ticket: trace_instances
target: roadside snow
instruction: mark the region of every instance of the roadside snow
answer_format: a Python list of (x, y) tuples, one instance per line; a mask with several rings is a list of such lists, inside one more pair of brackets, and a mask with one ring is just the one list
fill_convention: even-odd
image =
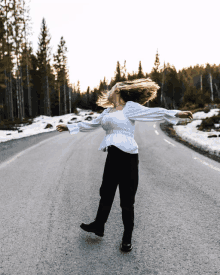
[[(211, 132), (207, 132), (199, 131), (196, 127), (196, 126), (201, 124), (202, 120), (203, 119), (207, 117), (211, 117), (218, 114), (219, 110), (220, 109), (211, 109), (209, 113), (199, 112), (193, 114), (193, 121), (185, 126), (181, 125), (177, 125), (173, 127), (177, 134), (179, 136), (184, 140), (188, 142), (197, 147), (207, 151), (212, 154), (218, 156), (220, 156), (220, 132), (213, 129), (212, 128)], [(213, 137), (209, 138), (207, 137), (212, 135), (217, 135), (217, 137)]]
[[(8, 141), (8, 140), (17, 139), (42, 133), (56, 131), (56, 126), (60, 124), (66, 124), (70, 121), (72, 123), (74, 123), (85, 120), (85, 118), (89, 116), (93, 119), (94, 119), (100, 114), (89, 110), (87, 111), (77, 108), (78, 113), (80, 114), (76, 115), (74, 113), (68, 114), (61, 116), (57, 116), (51, 117), (40, 115), (42, 116), (37, 117), (33, 120), (32, 124), (25, 126), (18, 127), (19, 129), (23, 131), (23, 132), (18, 133), (18, 131), (8, 131), (0, 130), (0, 143)], [(43, 129), (48, 125), (46, 124), (50, 124), (54, 127), (53, 128)], [(89, 114), (90, 112), (94, 113), (90, 116)], [(71, 121), (72, 118), (76, 118), (75, 120)], [(64, 122), (59, 122), (61, 120)], [(9, 134), (11, 135), (6, 135)]]

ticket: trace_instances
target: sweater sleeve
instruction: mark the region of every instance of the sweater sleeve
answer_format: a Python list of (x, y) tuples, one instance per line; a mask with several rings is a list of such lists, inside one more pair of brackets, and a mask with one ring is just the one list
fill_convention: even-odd
[(132, 101), (128, 101), (124, 112), (126, 116), (127, 117), (132, 120), (137, 121), (149, 121), (149, 122), (165, 120), (172, 124), (177, 124), (180, 119), (174, 115), (182, 111), (178, 110), (168, 110), (164, 108), (156, 107), (151, 108), (147, 107), (144, 106), (138, 103)]
[(101, 122), (103, 117), (106, 113), (108, 113), (109, 108), (108, 108), (104, 110), (97, 118), (92, 120), (93, 121), (84, 121), (77, 123), (72, 124), (68, 124), (66, 125), (71, 135), (76, 134), (79, 132), (85, 132), (92, 131), (100, 127), (101, 126)]

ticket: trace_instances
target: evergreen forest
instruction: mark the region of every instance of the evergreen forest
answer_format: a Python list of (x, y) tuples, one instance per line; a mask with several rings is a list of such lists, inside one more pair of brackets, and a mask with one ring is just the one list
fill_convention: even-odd
[(98, 112), (103, 112), (102, 108), (96, 105), (97, 98), (103, 90), (110, 90), (112, 86), (121, 81), (150, 77), (154, 81), (160, 86), (157, 97), (145, 105), (149, 107), (163, 107), (169, 109), (182, 109), (189, 110), (193, 108), (203, 108), (206, 104), (213, 103), (220, 104), (220, 64), (194, 65), (177, 71), (176, 68), (168, 63), (160, 64), (159, 55), (158, 50), (155, 55), (155, 61), (152, 65), (152, 69), (150, 73), (143, 72), (141, 61), (137, 65), (137, 70), (130, 73), (127, 72), (125, 59), (123, 66), (118, 60), (116, 63), (116, 68), (109, 84), (105, 78), (98, 83), (96, 87), (92, 91), (88, 85), (87, 91), (81, 91), (79, 79), (76, 86), (70, 83), (67, 62), (67, 46), (64, 37), (61, 37), (55, 54), (51, 54), (52, 45), (50, 43), (51, 39), (45, 17), (42, 20), (41, 28), (39, 31), (38, 51), (34, 53), (29, 38), (31, 30), (29, 12), (27, 5), (26, 0), (0, 0), (0, 123), (4, 123), (4, 121), (16, 121), (21, 122), (41, 115), (52, 116), (57, 116), (76, 112), (76, 108), (89, 109)]

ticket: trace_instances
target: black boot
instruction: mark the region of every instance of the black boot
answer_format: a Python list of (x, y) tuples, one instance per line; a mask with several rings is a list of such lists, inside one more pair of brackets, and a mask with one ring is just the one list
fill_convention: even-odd
[(99, 236), (102, 237), (104, 236), (104, 224), (97, 224), (97, 222), (95, 221), (89, 224), (85, 224), (83, 222), (80, 226), (82, 229), (88, 232), (90, 232), (94, 233)]
[(124, 232), (121, 245), (121, 251), (126, 252), (127, 252), (131, 251), (133, 247), (132, 246), (131, 240), (132, 236), (132, 232), (131, 231), (129, 232), (124, 231)]
[(102, 237), (104, 236), (104, 226), (108, 218), (111, 208), (111, 206), (105, 206), (101, 203), (99, 203), (99, 207), (97, 213), (97, 215), (95, 221), (89, 224), (85, 224), (83, 223), (79, 226), (85, 231), (94, 233), (99, 236)]
[(122, 207), (122, 218), (124, 226), (124, 232), (121, 245), (121, 249), (123, 252), (127, 252), (131, 251), (133, 247), (131, 242), (133, 229), (134, 225), (134, 208), (133, 206), (130, 208)]

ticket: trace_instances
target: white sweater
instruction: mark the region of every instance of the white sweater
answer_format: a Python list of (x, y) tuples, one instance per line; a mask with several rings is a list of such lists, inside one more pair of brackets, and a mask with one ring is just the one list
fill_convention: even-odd
[(168, 110), (163, 108), (157, 107), (150, 108), (143, 106), (140, 104), (132, 101), (128, 101), (124, 107), (123, 110), (119, 110), (112, 113), (108, 113), (112, 110), (112, 108), (108, 108), (103, 111), (97, 118), (91, 121), (83, 121), (76, 124), (67, 124), (68, 129), (71, 135), (79, 132), (85, 132), (92, 131), (101, 126), (106, 132), (106, 134), (98, 149), (106, 153), (108, 145), (113, 145), (117, 147), (123, 151), (132, 154), (138, 154), (138, 146), (134, 138), (135, 125), (135, 121), (160, 121), (164, 119), (171, 123), (176, 125), (180, 119), (174, 115), (182, 111), (176, 110)]

